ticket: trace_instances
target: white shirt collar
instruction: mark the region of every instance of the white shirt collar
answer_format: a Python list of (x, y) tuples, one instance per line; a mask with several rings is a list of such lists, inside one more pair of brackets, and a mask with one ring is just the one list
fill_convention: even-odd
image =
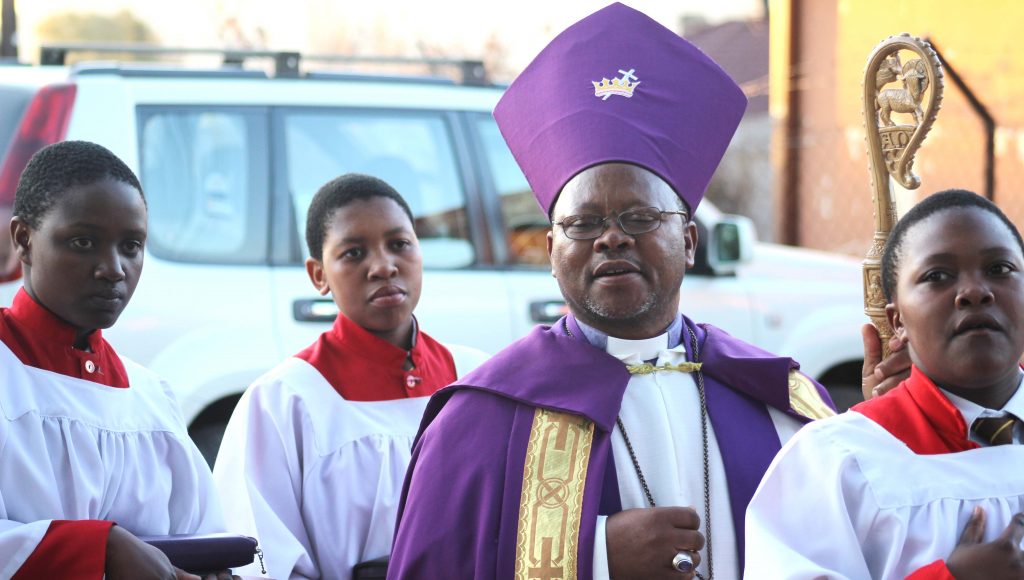
[(611, 336), (607, 336), (606, 352), (628, 363), (634, 363), (658, 358), (661, 352), (669, 348), (668, 341), (670, 334), (666, 332), (658, 336), (646, 339), (636, 340), (623, 339)]
[(685, 347), (680, 343), (684, 330), (684, 326), (682, 316), (678, 314), (663, 334), (646, 339), (638, 340), (630, 340), (613, 337), (587, 325), (577, 319), (577, 324), (588, 342), (595, 347), (605, 351), (628, 364), (632, 364), (659, 358), (661, 351), (670, 350), (675, 347), (682, 351), (685, 359)]
[[(975, 420), (982, 417), (996, 417), (1008, 412), (1020, 419), (1024, 419), (1024, 390), (1019, 383), (1016, 391), (1001, 409), (989, 409), (940, 388), (943, 393), (963, 416), (969, 429)], [(970, 439), (974, 440), (973, 432)]]

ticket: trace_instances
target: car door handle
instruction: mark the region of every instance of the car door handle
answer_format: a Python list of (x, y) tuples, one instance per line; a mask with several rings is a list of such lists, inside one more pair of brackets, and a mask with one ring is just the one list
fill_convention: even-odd
[(545, 301), (536, 301), (530, 303), (530, 315), (532, 320), (537, 323), (551, 323), (556, 321), (569, 312), (566, 303), (562, 300), (547, 300)]
[(303, 322), (333, 322), (338, 315), (338, 309), (335, 303), (330, 299), (298, 299), (293, 302), (293, 315), (295, 320)]

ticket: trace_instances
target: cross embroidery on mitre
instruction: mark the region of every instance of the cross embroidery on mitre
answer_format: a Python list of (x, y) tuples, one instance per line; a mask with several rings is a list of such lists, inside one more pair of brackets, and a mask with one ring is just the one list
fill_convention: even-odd
[(607, 101), (611, 96), (616, 95), (631, 98), (636, 88), (641, 83), (634, 74), (635, 69), (624, 70), (618, 69), (622, 77), (610, 79), (604, 78), (599, 82), (595, 81), (591, 81), (594, 87), (594, 92), (595, 96)]

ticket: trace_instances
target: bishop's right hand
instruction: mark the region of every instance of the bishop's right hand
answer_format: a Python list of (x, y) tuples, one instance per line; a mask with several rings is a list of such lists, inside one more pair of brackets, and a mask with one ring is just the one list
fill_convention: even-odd
[(679, 551), (688, 551), (694, 559), (694, 570), (700, 563), (699, 551), (704, 547), (705, 537), (699, 532), (700, 518), (694, 509), (687, 507), (657, 507), (626, 510), (608, 517), (606, 524), (606, 534), (608, 558), (610, 576), (616, 580), (653, 579), (678, 580), (692, 578), (693, 574), (682, 574), (672, 567), (672, 559)]

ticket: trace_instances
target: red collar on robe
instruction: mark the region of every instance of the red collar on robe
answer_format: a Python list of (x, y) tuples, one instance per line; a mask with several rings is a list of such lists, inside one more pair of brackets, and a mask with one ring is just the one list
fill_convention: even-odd
[(915, 453), (924, 455), (950, 453), (979, 448), (979, 444), (970, 440), (965, 419), (954, 405), (925, 374), (913, 365), (910, 377), (890, 392), (854, 406), (852, 410), (860, 413), (877, 423), (903, 442)]
[(316, 368), (344, 399), (355, 401), (378, 401), (427, 396), (454, 381), (456, 377), (454, 361), (449, 350), (417, 328), (411, 355), (414, 368), (407, 371), (402, 368), (410, 353), (367, 331), (340, 313), (332, 329), (322, 334), (313, 344), (296, 355)]
[(101, 331), (97, 329), (87, 337), (90, 352), (74, 348), (77, 330), (36, 302), (22, 287), (17, 293), (10, 308), (0, 308), (0, 339), (23, 364), (68, 376), (119, 388), (129, 388), (127, 373), (121, 360), (111, 346), (102, 337)]

